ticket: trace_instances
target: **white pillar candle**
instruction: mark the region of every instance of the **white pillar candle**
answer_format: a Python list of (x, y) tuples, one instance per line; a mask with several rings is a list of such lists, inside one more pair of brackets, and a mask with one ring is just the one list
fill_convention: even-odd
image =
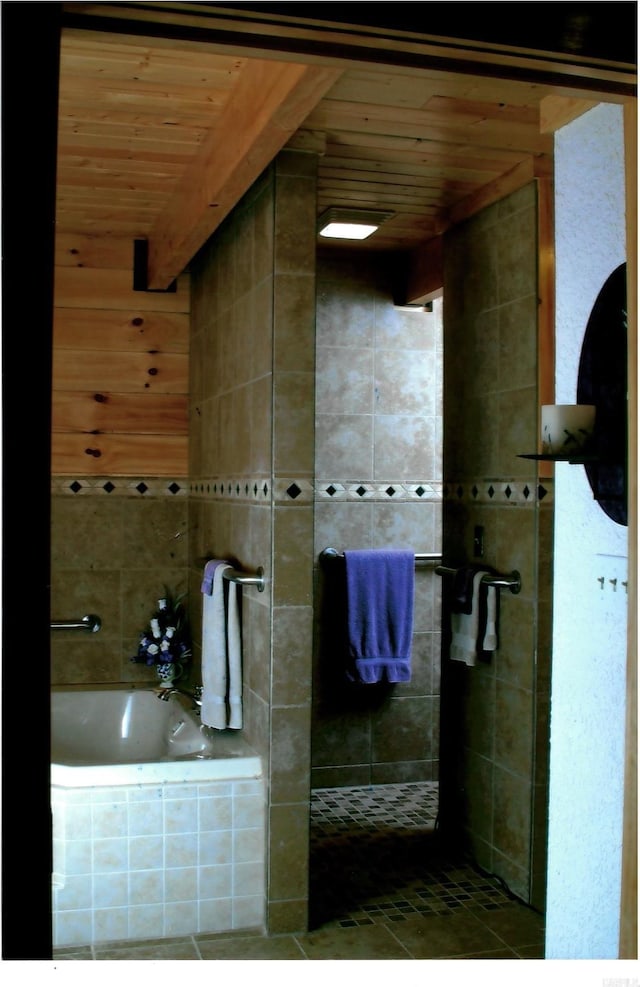
[(542, 405), (541, 410), (541, 427), (542, 449), (543, 454), (559, 455), (576, 453), (585, 449), (589, 444), (593, 436), (596, 410), (595, 405)]

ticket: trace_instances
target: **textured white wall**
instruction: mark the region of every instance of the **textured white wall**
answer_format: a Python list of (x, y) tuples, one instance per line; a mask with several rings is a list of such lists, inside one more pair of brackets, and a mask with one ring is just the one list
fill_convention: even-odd
[[(626, 578), (627, 528), (612, 522), (596, 504), (582, 466), (556, 465), (554, 560), (554, 610), (546, 959), (616, 959), (618, 948), (623, 786), (626, 637), (626, 595), (619, 582)], [(584, 333), (595, 300), (608, 275), (625, 260), (623, 122), (620, 106), (600, 105), (559, 131), (555, 143), (556, 221), (556, 403), (575, 403), (579, 360)], [(609, 579), (618, 579), (615, 592)]]

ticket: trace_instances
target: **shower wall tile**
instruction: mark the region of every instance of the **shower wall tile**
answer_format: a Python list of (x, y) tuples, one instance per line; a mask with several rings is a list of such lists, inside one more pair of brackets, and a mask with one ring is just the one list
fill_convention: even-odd
[(270, 901), (268, 906), (267, 925), (273, 935), (277, 935), (281, 933), (288, 933), (293, 930), (302, 932), (306, 930), (308, 925), (308, 900), (306, 896), (296, 900)]
[(375, 349), (375, 375), (374, 379), (376, 408), (376, 414), (432, 417), (437, 413), (432, 366), (424, 359), (425, 351), (405, 348), (396, 349)]
[(519, 454), (537, 449), (537, 432), (538, 414), (537, 385), (527, 388), (504, 391), (499, 395), (497, 409), (498, 439), (497, 476), (518, 478), (516, 477), (532, 478), (534, 472), (530, 461), (518, 458)]
[(498, 381), (502, 388), (518, 389), (528, 387), (537, 374), (538, 355), (535, 335), (531, 333), (530, 328), (537, 321), (537, 298), (530, 294), (523, 298), (517, 298), (500, 307), (496, 314), (499, 320), (499, 359), (496, 363), (498, 370)]
[(318, 502), (315, 506), (315, 536), (314, 555), (316, 559), (324, 548), (333, 547), (340, 552), (352, 546), (367, 548), (373, 547), (373, 513), (375, 505), (367, 503), (335, 502), (328, 503)]
[(276, 507), (274, 517), (274, 535), (278, 550), (274, 560), (274, 603), (277, 607), (311, 605), (312, 600), (313, 578), (308, 555), (300, 548), (308, 543), (312, 543), (313, 529), (313, 508), (304, 506)]
[(269, 874), (269, 886), (268, 893), (270, 902), (293, 900), (308, 898), (308, 833), (309, 811), (306, 802), (298, 804), (272, 805), (270, 813), (271, 867)]
[(373, 477), (373, 460), (374, 420), (372, 415), (336, 414), (316, 413), (316, 476), (340, 477), (355, 481)]
[(274, 297), (274, 323), (276, 327), (275, 342), (273, 358), (275, 371), (299, 371), (314, 374), (315, 317), (315, 278), (312, 273), (305, 274), (279, 274), (275, 276)]
[(274, 623), (274, 649), (279, 655), (278, 665), (274, 667), (272, 686), (273, 703), (277, 706), (308, 704), (311, 699), (311, 685), (308, 666), (308, 658), (312, 651), (312, 630), (307, 607), (286, 606), (278, 609), (277, 619)]
[(327, 415), (369, 415), (373, 413), (374, 402), (373, 379), (373, 367), (374, 349), (367, 347), (355, 347), (347, 348), (331, 346), (318, 346), (317, 353), (316, 384), (316, 396), (317, 404)]
[(535, 682), (535, 670), (532, 664), (531, 655), (535, 654), (537, 633), (538, 629), (531, 620), (531, 601), (517, 596), (504, 601), (500, 607), (499, 622), (500, 637), (498, 650), (495, 655), (496, 674), (500, 680), (511, 685), (532, 692)]
[(496, 679), (495, 708), (495, 763), (529, 781), (531, 776), (531, 760), (534, 737), (533, 722), (533, 706), (534, 698), (531, 691), (515, 687)]
[(411, 681), (406, 683), (399, 683), (394, 690), (395, 695), (399, 697), (419, 697), (432, 695), (432, 684), (433, 680), (432, 669), (434, 663), (433, 642), (433, 633), (414, 633), (412, 638), (411, 661)]
[(277, 475), (313, 474), (313, 464), (314, 448), (313, 443), (314, 413), (311, 399), (314, 389), (314, 377), (312, 373), (294, 372), (279, 372), (275, 375), (274, 388), (274, 470)]
[[(493, 780), (494, 771), (491, 759), (473, 751), (467, 751), (469, 769), (466, 784), (463, 809), (465, 816), (464, 820), (474, 836), (481, 840), (487, 849), (492, 845), (494, 807), (493, 798), (494, 785)], [(479, 862), (483, 866), (488, 866)]]
[(343, 347), (360, 349), (372, 347), (374, 342), (376, 313), (370, 287), (357, 283), (348, 285), (348, 292), (344, 292), (342, 276), (334, 272), (335, 280), (323, 277), (323, 268), (320, 267), (317, 291), (316, 340), (318, 347)]
[[(321, 716), (314, 725), (312, 741), (313, 765), (317, 767), (337, 769), (342, 766), (359, 766), (365, 764), (369, 765), (371, 761), (371, 735), (372, 727), (369, 713), (366, 709), (354, 711), (349, 705), (349, 695), (346, 685), (343, 692), (333, 696), (334, 703), (338, 706), (337, 710), (333, 707), (323, 709)], [(339, 708), (347, 704), (344, 712)]]
[[(373, 778), (376, 767), (367, 762), (366, 764), (354, 765), (345, 765), (337, 767), (313, 767), (311, 774), (312, 789), (325, 788), (333, 788), (363, 786), (368, 786), (374, 783)], [(375, 783), (383, 783), (376, 781)]]
[(426, 417), (386, 414), (376, 414), (374, 421), (374, 436), (373, 443), (374, 465), (373, 473), (374, 479), (383, 480), (390, 475), (400, 480), (416, 480), (426, 476), (433, 477), (434, 443), (434, 419)]
[[(250, 425), (249, 467), (253, 473), (263, 469), (270, 482), (270, 508), (252, 508), (249, 543), (255, 553), (253, 566), (262, 562), (267, 570), (269, 597), (255, 602), (270, 613), (271, 634), (263, 623), (256, 640), (260, 647), (268, 646), (266, 654), (254, 656), (256, 662), (271, 660), (268, 684), (263, 672), (255, 676), (262, 689), (270, 689), (265, 702), (256, 694), (250, 705), (256, 720), (251, 729), (265, 731), (258, 748), (268, 753), (270, 815), (272, 820), (266, 865), (270, 878), (266, 916), (271, 932), (304, 928), (308, 895), (307, 856), (311, 650), (302, 648), (305, 640), (310, 643), (313, 620), (312, 597), (313, 505), (305, 493), (313, 478), (314, 467), (315, 291), (315, 227), (317, 156), (286, 151), (277, 157), (273, 174), (272, 210), (269, 215), (264, 197), (256, 204), (255, 221), (264, 231), (272, 217), (272, 234), (266, 233), (265, 241), (272, 251), (272, 270), (268, 275), (264, 264), (254, 258), (253, 273), (264, 271), (264, 283), (271, 279), (271, 299), (262, 291), (252, 291), (252, 321), (243, 360), (251, 368), (254, 348), (258, 351), (251, 403), (239, 409)], [(286, 840), (286, 860), (279, 851), (283, 844), (279, 825), (293, 813), (295, 820)], [(247, 908), (257, 908), (247, 887)], [(292, 655), (294, 625), (298, 632), (297, 648)], [(291, 868), (291, 859), (304, 861), (299, 870)], [(236, 544), (244, 544), (241, 534), (236, 531)], [(265, 345), (271, 336), (271, 353)], [(295, 924), (284, 929), (285, 920)], [(291, 704), (303, 696), (301, 705)]]
[[(538, 757), (532, 754), (549, 741), (542, 713), (548, 678), (551, 566), (551, 482), (538, 480), (536, 464), (518, 455), (536, 449), (539, 408), (538, 388), (536, 187), (533, 183), (448, 233), (445, 249), (446, 345), (457, 357), (446, 362), (444, 385), (444, 448), (445, 452), (444, 551), (452, 566), (484, 561), (501, 572), (520, 571), (523, 586), (517, 597), (503, 589), (499, 599), (499, 646), (489, 663), (460, 669), (443, 654), (442, 690), (453, 713), (453, 723), (443, 722), (445, 750), (444, 777), (450, 772), (456, 781), (447, 787), (443, 816), (457, 822), (481, 865), (504, 879), (514, 892), (529, 902), (535, 865), (545, 840), (544, 823), (539, 814), (534, 828), (531, 812)], [(474, 556), (474, 530), (481, 525), (484, 533), (484, 555)]]
[[(375, 344), (381, 351), (416, 350), (423, 351), (429, 364), (438, 359), (438, 352), (442, 342), (440, 318), (437, 306), (432, 312), (412, 311), (404, 311), (389, 304), (389, 293), (371, 286), (375, 305)], [(387, 278), (384, 274), (379, 280), (383, 285)], [(432, 386), (432, 379), (428, 384)]]
[[(384, 504), (376, 503), (373, 507), (372, 547), (377, 548), (388, 547), (413, 549), (417, 552), (438, 553), (441, 549), (441, 526), (442, 506), (439, 501), (432, 502), (419, 502)], [(424, 569), (418, 569), (416, 573), (416, 581), (421, 585), (426, 585), (429, 573)]]
[[(350, 548), (406, 547), (418, 552), (439, 550), (442, 512), (441, 481), (441, 382), (442, 358), (440, 313), (406, 313), (394, 308), (389, 278), (393, 271), (392, 258), (365, 257), (341, 250), (339, 258), (324, 250), (318, 259), (317, 331), (316, 444), (315, 557), (329, 545), (341, 552)], [(316, 568), (316, 618), (312, 744), (312, 784), (383, 784), (402, 778), (409, 781), (437, 778), (439, 653), (429, 636), (440, 629), (433, 574), (417, 570), (411, 683), (395, 685), (382, 705), (379, 690), (352, 690), (336, 663), (335, 620), (325, 609), (326, 580), (332, 579), (329, 569)]]
[(411, 760), (431, 760), (435, 756), (431, 726), (435, 716), (435, 706), (437, 701), (429, 698), (424, 701), (415, 697), (392, 698), (392, 699), (372, 714), (372, 758), (374, 762), (397, 762)]
[(310, 728), (310, 707), (308, 703), (302, 706), (274, 707), (272, 713), (272, 733), (271, 750), (272, 760), (271, 783), (272, 804), (281, 803), (304, 802), (308, 797), (310, 786), (310, 770), (308, 744)]
[[(306, 275), (313, 271), (315, 266), (316, 234), (315, 176), (278, 175), (275, 217), (275, 274), (299, 274)], [(314, 194), (309, 194), (310, 188)]]

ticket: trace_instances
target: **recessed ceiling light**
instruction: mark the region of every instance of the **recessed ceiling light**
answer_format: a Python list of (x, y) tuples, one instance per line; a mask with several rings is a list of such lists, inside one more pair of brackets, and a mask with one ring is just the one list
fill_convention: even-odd
[(321, 216), (318, 222), (318, 232), (320, 236), (327, 238), (361, 240), (365, 239), (378, 229), (381, 224), (391, 217), (394, 213), (375, 211), (347, 209), (332, 207)]

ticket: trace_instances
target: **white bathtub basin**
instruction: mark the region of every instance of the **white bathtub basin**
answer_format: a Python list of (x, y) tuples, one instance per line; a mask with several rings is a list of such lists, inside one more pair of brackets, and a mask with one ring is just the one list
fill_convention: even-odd
[(51, 784), (68, 787), (212, 780), (259, 777), (261, 773), (260, 759), (240, 735), (226, 731), (218, 733), (202, 726), (196, 713), (189, 711), (176, 696), (163, 702), (153, 690), (141, 688), (97, 689), (53, 690), (51, 708)]

